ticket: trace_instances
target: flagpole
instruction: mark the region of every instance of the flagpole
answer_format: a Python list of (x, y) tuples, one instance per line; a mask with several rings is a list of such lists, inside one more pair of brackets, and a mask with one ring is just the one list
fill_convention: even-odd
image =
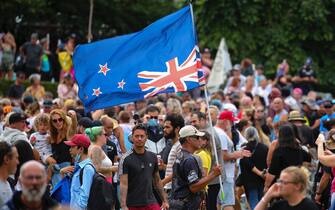
[(92, 39), (92, 26), (93, 10), (94, 0), (90, 0), (90, 7), (89, 18), (88, 31), (87, 40), (88, 38), (88, 43), (90, 43)]
[[(213, 126), (211, 117), (209, 109), (209, 102), (207, 90), (207, 85), (204, 85), (205, 99), (207, 108), (207, 112), (210, 126), (211, 131), (212, 143), (214, 151), (213, 151), (215, 156), (215, 160), (217, 164), (218, 165), (219, 165), (219, 161), (217, 152), (217, 148), (216, 146), (214, 133), (215, 131)], [(219, 178), (220, 190), (220, 196), (222, 200), (224, 197), (223, 186), (222, 177), (220, 174)], [(220, 158), (222, 158), (221, 156)], [(223, 167), (222, 165), (221, 167)], [(222, 173), (222, 170), (221, 171)]]

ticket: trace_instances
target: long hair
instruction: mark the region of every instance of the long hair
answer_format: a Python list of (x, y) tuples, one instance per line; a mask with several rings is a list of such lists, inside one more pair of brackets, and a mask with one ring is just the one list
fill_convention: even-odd
[(296, 136), (295, 136), (293, 128), (289, 124), (285, 124), (279, 127), (279, 132), (278, 139), (279, 147), (285, 147), (294, 148), (298, 148), (299, 146), (298, 142), (296, 140)]
[(212, 139), (210, 134), (209, 132), (205, 130), (201, 130), (201, 132), (203, 132), (206, 134), (202, 137), (199, 137), (207, 140), (207, 144), (203, 149), (206, 151), (212, 156), (213, 153), (212, 152), (213, 148), (212, 150), (212, 142), (211, 138)]
[[(71, 118), (68, 117), (63, 110), (59, 109), (55, 109), (50, 112), (50, 143), (60, 143), (60, 140), (65, 139), (63, 138), (70, 139), (71, 122)], [(52, 120), (52, 116), (54, 115), (56, 114), (60, 115), (63, 120), (63, 126), (61, 129), (60, 134), (61, 138), (59, 139), (57, 139), (59, 131), (57, 130), (53, 124)]]

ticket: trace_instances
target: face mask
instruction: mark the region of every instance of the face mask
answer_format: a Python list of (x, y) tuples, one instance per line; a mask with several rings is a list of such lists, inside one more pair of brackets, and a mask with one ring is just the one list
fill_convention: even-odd
[(158, 120), (154, 119), (150, 119), (148, 122), (148, 125), (151, 126), (157, 126), (158, 124)]
[(80, 154), (77, 154), (74, 159), (75, 161), (75, 162), (79, 163), (81, 156)]

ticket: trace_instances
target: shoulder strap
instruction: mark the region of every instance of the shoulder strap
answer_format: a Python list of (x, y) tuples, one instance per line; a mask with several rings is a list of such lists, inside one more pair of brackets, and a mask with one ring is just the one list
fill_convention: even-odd
[(81, 186), (83, 182), (82, 178), (83, 180), (83, 173), (84, 169), (87, 165), (91, 165), (94, 170), (95, 170), (95, 168), (92, 163), (88, 163), (85, 165), (84, 166), (82, 169), (80, 169), (79, 179), (80, 177), (80, 184)]

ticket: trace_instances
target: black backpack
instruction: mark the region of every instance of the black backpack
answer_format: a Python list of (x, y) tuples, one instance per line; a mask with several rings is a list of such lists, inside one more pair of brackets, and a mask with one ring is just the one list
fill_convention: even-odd
[[(114, 203), (113, 196), (113, 190), (114, 192), (113, 186), (111, 183), (107, 182), (105, 177), (101, 174), (95, 171), (90, 191), (89, 196), (87, 207), (88, 210), (98, 209), (101, 210), (110, 210), (112, 207)], [(83, 170), (86, 165), (84, 166), (81, 170), (79, 175), (80, 179), (80, 183), (82, 186), (83, 178)], [(95, 168), (93, 165), (89, 163), (87, 165), (91, 165), (95, 170)]]

